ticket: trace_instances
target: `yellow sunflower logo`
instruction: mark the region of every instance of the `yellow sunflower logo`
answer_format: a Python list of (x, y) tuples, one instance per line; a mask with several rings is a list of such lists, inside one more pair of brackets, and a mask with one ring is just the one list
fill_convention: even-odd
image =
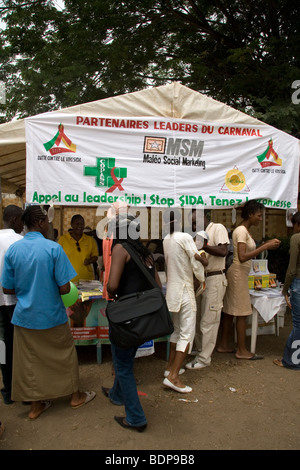
[(225, 178), (225, 183), (229, 190), (233, 191), (235, 192), (240, 191), (244, 188), (246, 184), (246, 180), (244, 175), (241, 171), (236, 168), (233, 169), (228, 171)]

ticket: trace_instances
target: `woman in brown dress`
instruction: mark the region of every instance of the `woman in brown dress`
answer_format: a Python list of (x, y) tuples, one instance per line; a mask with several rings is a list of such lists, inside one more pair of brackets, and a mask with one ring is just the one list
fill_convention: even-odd
[(251, 267), (251, 260), (266, 250), (275, 249), (279, 247), (280, 241), (277, 239), (268, 240), (256, 248), (256, 244), (249, 232), (250, 226), (256, 226), (262, 221), (263, 205), (255, 200), (250, 200), (244, 206), (242, 210), (242, 222), (233, 232), (232, 238), (233, 242), (234, 256), (232, 265), (228, 268), (227, 275), (228, 284), (225, 295), (223, 306), (224, 316), (222, 333), (218, 351), (223, 352), (227, 352), (232, 351), (229, 346), (229, 340), (232, 327), (233, 318), (236, 318), (237, 345), (236, 358), (254, 360), (264, 358), (247, 350), (246, 345), (246, 322), (247, 316), (252, 314), (252, 310), (248, 284), (248, 277)]

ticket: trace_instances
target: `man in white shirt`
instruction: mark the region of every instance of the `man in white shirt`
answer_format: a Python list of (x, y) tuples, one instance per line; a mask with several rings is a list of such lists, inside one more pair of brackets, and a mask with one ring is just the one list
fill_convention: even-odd
[[(206, 288), (199, 298), (197, 296), (197, 317), (196, 324), (195, 345), (197, 349), (197, 354), (193, 361), (186, 364), (186, 368), (194, 370), (199, 370), (210, 365), (211, 361), (211, 356), (215, 347), (220, 321), (223, 304), (223, 299), (225, 294), (227, 283), (225, 272), (225, 265), (229, 242), (228, 233), (226, 228), (222, 224), (209, 222), (210, 211), (204, 211), (204, 228), (209, 238), (208, 242), (204, 239), (203, 249), (206, 253), (208, 264), (205, 270), (205, 278)], [(195, 213), (193, 219), (193, 230), (195, 230)]]
[(164, 214), (170, 217), (170, 233), (164, 238), (163, 245), (166, 265), (167, 277), (167, 285), (166, 298), (169, 310), (172, 314), (174, 326), (174, 331), (170, 338), (170, 353), (167, 368), (164, 374), (165, 378), (163, 382), (164, 385), (180, 393), (187, 393), (192, 391), (192, 388), (184, 385), (179, 376), (185, 370), (181, 368), (187, 354), (191, 349), (193, 343), (195, 331), (196, 311), (196, 305), (193, 276), (195, 276), (200, 282), (204, 282), (204, 269), (194, 241), (191, 235), (180, 231), (181, 214), (180, 210), (173, 210), (169, 213)]
[[(1, 363), (1, 367), (3, 382), (3, 387), (1, 391), (5, 405), (13, 403), (11, 399), (12, 362), (13, 342), (13, 327), (11, 320), (17, 300), (14, 295), (7, 295), (3, 293), (2, 286), (0, 282), (0, 341), (3, 341), (5, 345), (5, 363)], [(20, 234), (23, 229), (23, 223), (21, 219), (23, 212), (21, 208), (15, 205), (9, 205), (4, 209), (3, 216), (3, 228), (0, 232), (0, 279), (2, 275), (5, 253), (11, 244), (23, 238)]]

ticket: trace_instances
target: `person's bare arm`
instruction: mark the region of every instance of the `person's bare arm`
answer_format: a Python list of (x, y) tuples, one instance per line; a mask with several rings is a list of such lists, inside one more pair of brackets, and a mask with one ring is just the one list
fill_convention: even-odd
[(228, 250), (228, 244), (221, 244), (214, 246), (209, 246), (211, 245), (207, 244), (207, 240), (204, 240), (203, 250), (207, 253), (214, 256), (223, 257), (227, 256)]
[(93, 256), (89, 258), (86, 258), (84, 261), (84, 265), (88, 265), (93, 264), (97, 262), (98, 258), (97, 256)]
[(69, 282), (59, 287), (59, 291), (60, 295), (64, 295), (69, 293), (70, 291), (70, 289), (71, 287)]
[(162, 286), (160, 278), (157, 270), (154, 268), (155, 270), (155, 279), (159, 287), (162, 288)]
[(205, 253), (201, 253), (201, 255), (197, 253), (196, 252), (194, 256), (195, 258), (195, 259), (201, 262), (204, 267), (207, 267), (208, 265), (208, 261), (206, 257)]
[(9, 295), (13, 295), (15, 294), (15, 290), (13, 289), (7, 289), (3, 287), (3, 293)]
[(121, 244), (116, 244), (113, 248), (111, 256), (112, 257), (109, 277), (107, 287), (108, 294), (110, 298), (114, 298), (116, 296), (120, 281), (126, 262), (129, 262), (130, 256), (126, 250), (125, 250)]
[(280, 240), (276, 239), (272, 239), (262, 244), (262, 245), (255, 249), (249, 252), (246, 252), (246, 244), (242, 242), (238, 242), (238, 256), (239, 260), (241, 263), (245, 262), (254, 258), (258, 255), (263, 251), (267, 250), (276, 249), (280, 246)]

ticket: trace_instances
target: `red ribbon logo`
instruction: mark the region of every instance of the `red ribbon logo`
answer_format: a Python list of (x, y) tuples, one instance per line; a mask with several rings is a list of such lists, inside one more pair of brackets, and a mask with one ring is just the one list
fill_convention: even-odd
[(109, 188), (106, 192), (112, 192), (116, 189), (119, 189), (120, 191), (124, 191), (124, 189), (121, 184), (122, 183), (124, 178), (117, 179), (114, 173), (114, 171), (116, 168), (117, 167), (113, 167), (111, 170), (111, 177), (113, 180), (114, 181), (114, 185)]
[[(54, 137), (48, 142), (44, 144), (45, 150), (50, 151), (51, 155), (54, 155), (59, 153), (70, 152), (76, 152), (76, 145), (72, 143), (72, 141), (68, 138), (64, 132), (64, 127), (61, 123), (58, 127), (58, 131)], [(64, 147), (59, 147), (60, 143), (61, 144), (61, 140), (66, 146), (66, 148)], [(56, 147), (53, 146), (56, 145)]]

